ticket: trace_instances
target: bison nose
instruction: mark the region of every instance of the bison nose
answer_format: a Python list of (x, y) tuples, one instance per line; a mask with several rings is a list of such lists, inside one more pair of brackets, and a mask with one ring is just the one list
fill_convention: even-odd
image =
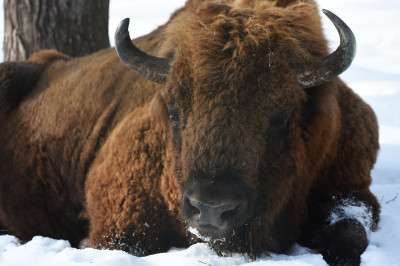
[(184, 208), (191, 211), (191, 215), (190, 219), (196, 222), (200, 226), (204, 226), (209, 225), (213, 226), (217, 228), (222, 228), (226, 227), (230, 223), (229, 219), (237, 215), (240, 208), (240, 202), (232, 200), (227, 202), (215, 203), (207, 202), (203, 202), (193, 197), (186, 197), (184, 204), (185, 204)]
[(246, 220), (250, 212), (250, 202), (248, 194), (239, 182), (214, 182), (200, 181), (192, 181), (183, 191), (181, 204), (182, 218), (186, 221), (189, 226), (202, 228), (223, 229), (235, 228), (241, 226)]

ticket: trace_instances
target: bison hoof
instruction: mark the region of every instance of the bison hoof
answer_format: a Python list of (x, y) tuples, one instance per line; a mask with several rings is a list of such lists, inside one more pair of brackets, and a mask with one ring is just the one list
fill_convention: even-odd
[(367, 247), (368, 243), (367, 233), (366, 232), (363, 225), (358, 221), (354, 219), (343, 219), (328, 227), (325, 233), (325, 238), (326, 248), (320, 252), (329, 265), (351, 266), (356, 265), (360, 265), (361, 260), (360, 257)]
[(90, 246), (89, 238), (86, 238), (82, 239), (79, 243), (79, 249), (84, 249)]

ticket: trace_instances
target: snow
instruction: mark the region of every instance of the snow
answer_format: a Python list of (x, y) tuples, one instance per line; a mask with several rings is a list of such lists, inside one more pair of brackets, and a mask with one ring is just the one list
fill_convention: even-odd
[[(391, 265), (400, 265), (400, 66), (400, 36), (398, 28), (400, 24), (400, 1), (396, 0), (334, 0), (317, 0), (320, 7), (330, 10), (340, 16), (353, 30), (357, 39), (357, 54), (353, 65), (341, 76), (376, 112), (380, 126), (380, 138), (381, 148), (377, 164), (372, 172), (373, 182), (371, 189), (380, 201), (382, 208), (379, 230), (370, 234), (370, 244), (362, 256), (362, 266)], [(23, 245), (15, 236), (0, 236), (0, 265), (155, 265), (197, 265), (201, 266), (214, 265), (248, 265), (252, 266), (267, 265), (287, 266), (304, 265), (327, 265), (320, 254), (314, 254), (305, 248), (295, 245), (288, 255), (273, 254), (269, 257), (265, 256), (252, 261), (246, 256), (235, 254), (230, 257), (219, 257), (204, 244), (197, 244), (185, 249), (172, 249), (168, 252), (139, 258), (120, 251), (100, 250), (87, 248), (82, 250), (71, 248), (67, 241), (37, 236)], [(166, 21), (171, 13), (183, 4), (186, 0), (173, 0), (165, 1), (159, 0), (133, 1), (111, 0), (110, 13), (110, 39), (113, 44), (113, 32), (119, 22), (126, 17), (131, 17), (130, 33), (132, 37), (144, 34)], [(323, 17), (323, 22), (332, 50), (336, 47), (339, 41), (336, 31), (327, 18)], [(3, 22), (3, 10), (1, 5), (0, 12), (0, 21)], [(0, 23), (0, 39), (3, 38), (3, 27)], [(0, 63), (4, 55), (0, 51)]]
[(372, 224), (372, 210), (367, 207), (363, 202), (357, 201), (353, 199), (346, 199), (342, 200), (341, 204), (335, 208), (331, 214), (330, 219), (330, 226), (337, 222), (344, 219), (350, 218), (358, 220), (362, 224), (365, 229), (367, 233), (370, 233), (370, 229)]

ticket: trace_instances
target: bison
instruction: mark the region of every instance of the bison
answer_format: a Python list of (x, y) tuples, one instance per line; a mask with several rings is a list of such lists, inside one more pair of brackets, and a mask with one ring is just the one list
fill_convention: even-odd
[(353, 33), (343, 21), (329, 11), (323, 11), (337, 28), (342, 42), (335, 52), (330, 53), (322, 31), (317, 5), (311, 0), (222, 0), (212, 1), (188, 0), (184, 7), (176, 11), (167, 23), (149, 34), (132, 41), (127, 30), (129, 21), (122, 21), (116, 32), (116, 49), (107, 49), (82, 58), (71, 58), (54, 51), (42, 51), (23, 62), (7, 62), (0, 65), (0, 228), (24, 240), (40, 235), (69, 240), (74, 247), (86, 238), (89, 246), (98, 248), (121, 249), (136, 255), (145, 255), (168, 250), (171, 246), (184, 247), (199, 241), (207, 242), (218, 254), (240, 253), (247, 254), (252, 258), (269, 252), (284, 253), (296, 242), (322, 254), (330, 265), (357, 265), (368, 244), (368, 232), (377, 228), (380, 206), (370, 189), (370, 173), (379, 149), (376, 117), (370, 107), (337, 77), (349, 67), (355, 54), (356, 45)]

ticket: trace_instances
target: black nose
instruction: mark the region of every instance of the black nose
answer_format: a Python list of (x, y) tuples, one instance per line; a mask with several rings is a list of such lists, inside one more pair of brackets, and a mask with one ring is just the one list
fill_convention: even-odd
[(237, 213), (240, 208), (240, 202), (232, 200), (230, 201), (217, 203), (203, 202), (193, 197), (187, 197), (185, 200), (185, 207), (191, 209), (192, 215), (189, 219), (196, 221), (198, 225), (202, 226), (206, 225), (210, 225), (219, 228), (227, 227), (227, 223), (230, 217), (234, 217)]
[(198, 182), (194, 182), (184, 190), (182, 201), (182, 217), (188, 222), (190, 226), (198, 227), (207, 226), (211, 226), (217, 229), (221, 229), (237, 227), (243, 224), (247, 217), (249, 206), (246, 194), (239, 186), (224, 186), (224, 184), (206, 184)]

